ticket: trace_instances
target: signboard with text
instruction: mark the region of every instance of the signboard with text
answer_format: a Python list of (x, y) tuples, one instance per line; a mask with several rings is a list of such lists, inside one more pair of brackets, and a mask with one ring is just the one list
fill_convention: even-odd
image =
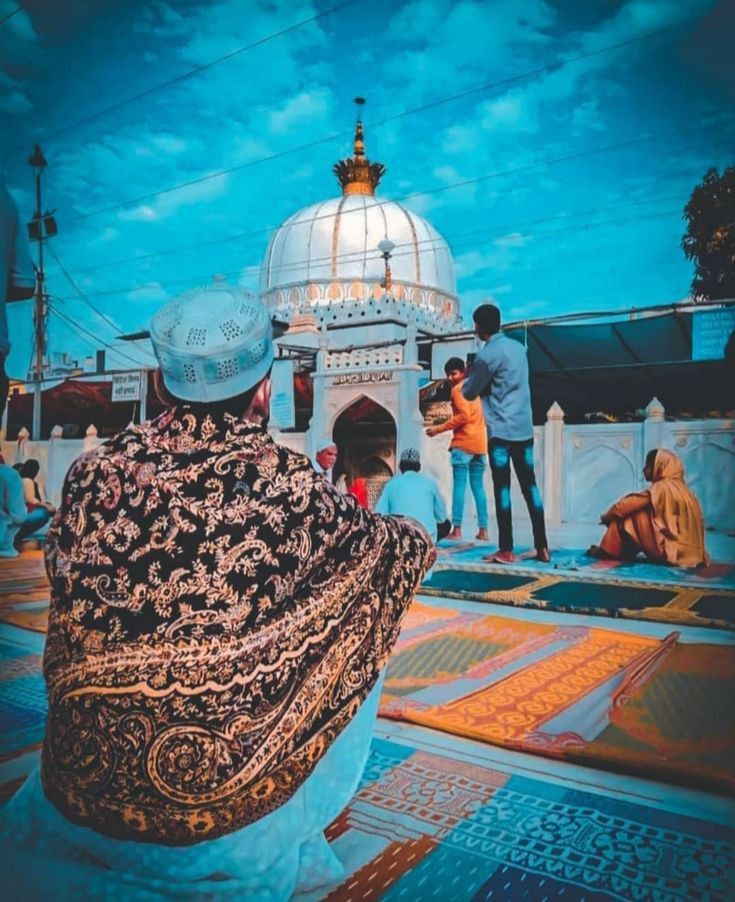
[(716, 360), (724, 358), (724, 350), (729, 337), (735, 329), (735, 309), (729, 309), (706, 311), (698, 311), (693, 314), (692, 345), (692, 360)]
[(295, 423), (294, 365), (292, 360), (282, 359), (276, 359), (273, 364), (271, 375), (272, 382), (270, 412), (271, 416), (271, 422), (280, 429), (294, 429)]
[(140, 401), (141, 395), (141, 376), (140, 372), (129, 372), (127, 373), (117, 373), (112, 375), (112, 393), (111, 398), (112, 402), (133, 402)]

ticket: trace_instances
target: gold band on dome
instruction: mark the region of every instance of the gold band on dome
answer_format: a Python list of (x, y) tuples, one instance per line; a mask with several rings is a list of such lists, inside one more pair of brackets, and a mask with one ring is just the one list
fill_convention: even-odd
[(366, 195), (373, 196), (375, 192), (373, 185), (366, 181), (354, 181), (343, 185), (343, 193), (345, 196), (350, 195)]

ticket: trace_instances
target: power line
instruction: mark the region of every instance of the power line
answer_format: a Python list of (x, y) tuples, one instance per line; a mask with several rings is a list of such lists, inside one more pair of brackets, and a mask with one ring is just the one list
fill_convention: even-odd
[[(228, 243), (250, 237), (257, 237), (278, 227), (268, 227), (261, 229), (238, 233), (218, 238), (175, 247), (153, 252), (90, 265), (71, 270), (73, 274), (87, 273), (101, 269), (106, 269), (127, 263), (149, 260), (156, 257), (191, 251), (214, 245)], [(500, 227), (514, 229), (581, 216), (652, 203), (679, 199), (680, 195), (670, 194), (602, 207), (598, 206), (585, 210), (574, 211)], [(311, 263), (338, 261), (350, 258), (363, 252), (352, 251), (320, 258), (312, 257), (279, 266), (279, 270), (295, 268)], [(395, 248), (421, 246), (436, 243), (436, 238), (405, 242), (397, 242)], [(451, 240), (477, 234), (487, 234), (486, 228), (453, 234)], [(259, 266), (243, 268), (247, 271), (255, 271)], [(376, 259), (380, 255), (376, 247), (375, 251)]]
[[(589, 223), (585, 227), (577, 223), (557, 229), (550, 229), (534, 232), (521, 232), (515, 231), (502, 234), (493, 233), (489, 235), (482, 241), (472, 243), (482, 243), (492, 240), (498, 240), (504, 237), (542, 237), (546, 235), (552, 235), (562, 232), (609, 225), (615, 225), (673, 215), (680, 210), (663, 210), (654, 213)], [(135, 285), (95, 292), (95, 296), (100, 297), (117, 295), (137, 290), (144, 286)], [(199, 280), (195, 276), (184, 279), (169, 280), (165, 286), (193, 285)], [(224, 276), (240, 275), (243, 271), (256, 272), (262, 268), (258, 265), (248, 268), (239, 267), (235, 270), (225, 271)], [(408, 248), (391, 256), (391, 260), (397, 257), (414, 255), (413, 243), (404, 242), (401, 246)], [(476, 235), (479, 231), (461, 233), (465, 236)], [(60, 300), (73, 300), (75, 296), (58, 298)], [(306, 261), (302, 261), (300, 265), (305, 265)], [(460, 244), (455, 247), (464, 245)]]
[(51, 140), (87, 124), (163, 89), (182, 82), (221, 63), (287, 34), (295, 30), (354, 4), (358, 0), (346, 0), (346, 1), (270, 34), (264, 36), (248, 44), (213, 59), (208, 62), (195, 67), (183, 73), (80, 119), (70, 125), (56, 130), (48, 136)]
[[(100, 343), (114, 353), (130, 361), (138, 368), (150, 366), (148, 364), (134, 358), (125, 352), (118, 349), (85, 328), (60, 311), (56, 306), (49, 301), (48, 307), (51, 314), (67, 323), (67, 325), (75, 331), (77, 335), (83, 339), (87, 336), (93, 340), (92, 347), (96, 350)], [(64, 300), (62, 297), (57, 300)]]
[[(381, 206), (396, 201), (409, 200), (419, 197), (428, 196), (487, 181), (508, 175), (514, 175), (529, 171), (538, 167), (555, 165), (559, 163), (574, 161), (585, 157), (623, 149), (651, 141), (693, 132), (700, 133), (708, 128), (719, 127), (732, 118), (728, 116), (718, 116), (708, 122), (701, 121), (697, 124), (646, 135), (636, 138), (599, 147), (534, 162), (520, 166), (450, 183), (433, 188), (409, 193), (396, 198), (376, 201), (376, 205)], [(120, 208), (123, 204), (96, 211), (68, 221), (72, 223), (98, 214)], [(343, 212), (341, 216), (345, 217), (353, 213), (363, 213), (363, 207)], [(315, 216), (312, 221), (331, 218), (332, 213)], [(281, 226), (267, 226), (257, 231), (264, 232), (271, 231)], [(167, 193), (169, 189), (156, 194)]]
[[(701, 133), (704, 129), (722, 125), (723, 118), (728, 122), (730, 117), (719, 117), (709, 122), (655, 133), (599, 147), (538, 161), (451, 183), (422, 191), (412, 192), (391, 200), (376, 200), (376, 206), (382, 206), (397, 201), (414, 199), (418, 197), (427, 196), (458, 188), (480, 183), (508, 175), (514, 175), (529, 171), (535, 168), (554, 165), (627, 148), (651, 141), (693, 132)], [(353, 213), (364, 213), (364, 207), (360, 207), (342, 212), (343, 218)], [(310, 222), (332, 218), (333, 213), (316, 215)], [(268, 232), (278, 227), (268, 226), (249, 234)]]
[[(665, 28), (650, 32), (637, 37), (588, 52), (489, 83), (459, 93), (436, 99), (427, 103), (390, 116), (368, 121), (367, 125), (371, 127), (379, 126), (471, 95), (489, 90), (560, 68), (590, 57), (625, 47), (631, 44), (655, 37), (671, 29)], [(220, 177), (236, 172), (295, 153), (299, 153), (352, 134), (352, 130), (344, 130), (333, 134), (244, 163), (229, 167), (152, 192), (89, 212), (80, 214), (68, 221), (69, 224), (130, 206)]]
[(19, 5), (16, 9), (7, 14), (2, 18), (0, 20), (0, 26), (6, 22), (15, 15), (23, 9)]
[[(191, 251), (214, 245), (229, 243), (251, 237), (258, 237), (266, 232), (275, 230), (279, 227), (270, 227), (242, 232), (190, 244), (177, 246), (144, 254), (135, 255), (115, 260), (97, 263), (70, 270), (75, 274), (85, 273), (117, 266), (132, 262), (138, 262), (152, 259), (156, 257)], [(588, 214), (661, 201), (678, 199), (679, 195), (665, 195), (604, 207), (596, 207), (589, 210), (577, 211), (515, 224), (513, 228), (518, 228), (572, 216), (579, 216)], [(437, 240), (435, 239), (423, 239), (415, 243), (420, 245)], [(485, 232), (485, 228), (461, 234), (461, 235)], [(310, 261), (299, 261), (299, 263), (318, 262), (319, 258), (310, 258)], [(340, 259), (347, 255), (339, 254), (335, 259)], [(506, 226), (502, 228), (511, 228), (511, 226)], [(400, 243), (395, 246), (401, 247)]]
[(75, 290), (78, 297), (92, 309), (94, 313), (98, 316), (114, 329), (119, 337), (124, 334), (117, 324), (110, 318), (96, 307), (88, 296), (78, 284), (67, 270), (59, 258), (56, 252), (50, 247), (50, 252), (66, 278)]

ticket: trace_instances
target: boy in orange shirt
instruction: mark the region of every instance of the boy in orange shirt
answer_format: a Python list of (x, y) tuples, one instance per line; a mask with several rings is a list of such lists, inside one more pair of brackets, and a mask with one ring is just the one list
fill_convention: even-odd
[(447, 538), (462, 539), (461, 526), (463, 518), (466, 488), (468, 476), (477, 511), (478, 527), (477, 540), (488, 541), (488, 518), (487, 499), (484, 482), (488, 448), (487, 430), (480, 400), (467, 401), (462, 394), (461, 385), (465, 377), (465, 364), (460, 358), (452, 357), (445, 363), (447, 380), (452, 388), (451, 399), (453, 415), (447, 422), (426, 429), (427, 436), (435, 436), (446, 431), (453, 431), (453, 436), (449, 450), (453, 472), (452, 529)]

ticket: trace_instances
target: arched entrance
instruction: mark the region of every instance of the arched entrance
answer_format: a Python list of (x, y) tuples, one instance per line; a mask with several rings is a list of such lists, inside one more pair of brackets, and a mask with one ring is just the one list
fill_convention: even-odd
[(356, 478), (364, 478), (367, 482), (369, 507), (373, 507), (379, 497), (385, 483), (395, 473), (396, 455), (396, 424), (390, 412), (367, 396), (360, 396), (338, 416), (333, 429), (333, 438), (339, 449), (339, 456), (335, 471), (338, 476), (343, 473), (349, 486)]

